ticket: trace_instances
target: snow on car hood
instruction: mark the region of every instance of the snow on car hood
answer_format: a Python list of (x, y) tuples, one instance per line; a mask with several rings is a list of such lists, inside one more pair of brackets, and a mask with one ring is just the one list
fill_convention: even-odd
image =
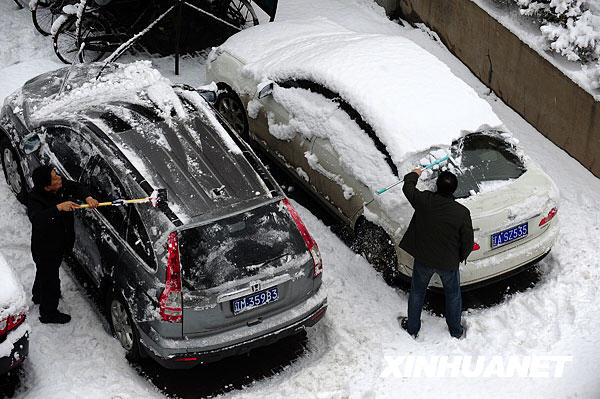
[(409, 39), (399, 36), (359, 33), (351, 31), (324, 18), (319, 18), (308, 21), (302, 20), (271, 23), (250, 28), (231, 37), (214, 52), (227, 51), (245, 63), (242, 74), (259, 82), (267, 80), (282, 81), (292, 79), (304, 79), (314, 81), (338, 93), (359, 112), (370, 125), (387, 148), (395, 164), (400, 165), (409, 155), (437, 146), (448, 146), (454, 140), (485, 125), (495, 127), (502, 124), (487, 102), (479, 98), (475, 91), (452, 73), (448, 66)]
[(23, 312), (26, 308), (25, 294), (21, 285), (17, 280), (12, 269), (8, 264), (3, 256), (0, 253), (0, 320), (5, 318), (9, 315), (14, 315)]

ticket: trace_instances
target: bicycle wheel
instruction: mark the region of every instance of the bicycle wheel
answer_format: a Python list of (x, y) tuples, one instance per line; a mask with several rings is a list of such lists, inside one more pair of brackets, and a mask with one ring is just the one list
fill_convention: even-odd
[(53, 46), (56, 54), (63, 63), (70, 64), (76, 59), (78, 50), (76, 30), (76, 16), (69, 16), (59, 26), (53, 39)]
[(32, 15), (33, 24), (37, 31), (41, 33), (42, 35), (47, 36), (51, 34), (51, 29), (54, 22), (60, 14), (60, 10), (56, 10), (55, 4), (56, 0), (38, 0), (33, 6), (31, 11)]
[(94, 14), (84, 14), (81, 20), (78, 41), (77, 40), (78, 45), (85, 44), (83, 50), (80, 54), (79, 61), (87, 63), (97, 61), (104, 57), (106, 53), (114, 49), (107, 39), (111, 37), (111, 32), (108, 28), (109, 24)]
[[(55, 34), (53, 43), (55, 52), (59, 59), (66, 64), (70, 64), (76, 61), (88, 63), (100, 60), (106, 54), (106, 49), (98, 42), (91, 43), (88, 41), (107, 32), (105, 25), (99, 18), (94, 15), (86, 15), (81, 19), (80, 26), (80, 40), (77, 36), (76, 25), (76, 16), (71, 16), (62, 23)], [(80, 53), (77, 60), (77, 55), (81, 46), (79, 45), (85, 41), (86, 45)]]
[(228, 4), (223, 19), (232, 24), (238, 27), (243, 29), (252, 26), (258, 25), (259, 23), (258, 19), (254, 10), (252, 6), (248, 0), (231, 0)]

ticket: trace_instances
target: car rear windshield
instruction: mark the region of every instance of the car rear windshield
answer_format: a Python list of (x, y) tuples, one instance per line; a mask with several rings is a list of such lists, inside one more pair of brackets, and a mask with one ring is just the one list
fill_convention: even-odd
[[(526, 170), (525, 165), (515, 146), (502, 137), (501, 132), (493, 131), (471, 133), (454, 143), (451, 148), (452, 157), (459, 165), (459, 171), (453, 170), (458, 177), (458, 187), (454, 194), (455, 198), (465, 198), (476, 193), (487, 192), (506, 184), (522, 175)], [(430, 175), (425, 185), (435, 192), (435, 181), (439, 173), (439, 170)]]
[(219, 286), (225, 283), (267, 271), (267, 268), (277, 268), (305, 255), (306, 247), (297, 227), (286, 209), (281, 202), (275, 202), (255, 209), (228, 217), (209, 224), (183, 230), (179, 239), (182, 273), (186, 285), (198, 290), (206, 289)]

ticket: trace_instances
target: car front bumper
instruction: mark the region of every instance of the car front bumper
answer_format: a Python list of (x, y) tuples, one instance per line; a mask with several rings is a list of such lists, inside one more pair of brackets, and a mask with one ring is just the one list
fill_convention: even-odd
[(12, 335), (19, 337), (12, 345), (12, 348), (9, 355), (4, 357), (0, 357), (0, 374), (4, 374), (20, 365), (28, 355), (29, 345), (29, 330), (24, 326), (20, 326), (17, 330), (11, 331), (4, 342), (0, 343), (0, 345), (5, 344), (10, 345), (11, 334)]
[[(210, 337), (177, 339), (179, 340), (149, 336), (140, 330), (142, 346), (148, 355), (163, 367), (171, 369), (190, 369), (200, 364), (214, 362), (227, 357), (243, 354), (253, 349), (271, 344), (285, 337), (293, 335), (314, 325), (324, 316), (327, 308), (327, 299), (325, 290), (322, 286), (318, 292), (303, 303), (271, 317), (256, 325), (239, 327), (231, 331), (227, 331)], [(249, 337), (248, 339), (236, 340), (230, 338), (241, 336)], [(183, 341), (186, 347), (180, 347)]]

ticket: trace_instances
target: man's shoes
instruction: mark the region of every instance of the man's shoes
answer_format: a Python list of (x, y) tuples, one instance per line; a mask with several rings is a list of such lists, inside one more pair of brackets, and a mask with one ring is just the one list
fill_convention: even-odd
[(55, 324), (65, 324), (71, 321), (71, 316), (67, 314), (56, 311), (56, 312), (48, 315), (40, 316), (39, 319), (41, 323), (48, 324), (50, 323)]
[(465, 339), (466, 337), (467, 330), (465, 326), (463, 325), (461, 325), (462, 329), (462, 333), (461, 334), (457, 336), (453, 336), (454, 338), (459, 339)]
[[(408, 334), (408, 318), (404, 316), (401, 316), (397, 318), (400, 325), (400, 327), (406, 331)], [(416, 339), (417, 338), (417, 334), (413, 334), (415, 335), (409, 333), (412, 337)]]

